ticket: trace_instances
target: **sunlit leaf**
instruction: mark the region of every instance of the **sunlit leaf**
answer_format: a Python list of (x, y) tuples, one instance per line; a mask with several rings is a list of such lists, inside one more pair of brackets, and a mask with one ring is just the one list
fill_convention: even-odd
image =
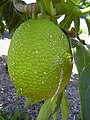
[(53, 115), (57, 112), (60, 107), (62, 101), (63, 93), (62, 91), (61, 93), (59, 93), (56, 97), (56, 105), (53, 111)]
[(68, 100), (66, 94), (64, 90), (63, 92), (63, 96), (61, 104), (61, 108), (62, 116), (62, 120), (68, 120), (69, 108)]
[(49, 114), (50, 116), (52, 106), (51, 101), (51, 99), (47, 100), (46, 101), (40, 110), (37, 120), (48, 120)]
[(46, 100), (46, 101), (42, 107), (41, 107), (37, 120), (48, 120), (48, 118), (51, 112), (52, 114), (52, 119), (55, 120), (56, 117), (57, 119), (58, 110), (59, 110), (62, 98), (62, 93), (59, 94), (53, 98), (51, 99)]
[(57, 119), (58, 111), (58, 109), (55, 113), (54, 115), (53, 113), (52, 120), (56, 120)]

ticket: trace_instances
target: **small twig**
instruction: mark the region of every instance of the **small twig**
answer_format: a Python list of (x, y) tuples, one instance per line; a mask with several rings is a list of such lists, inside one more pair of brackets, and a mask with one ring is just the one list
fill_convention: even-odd
[(75, 28), (72, 27), (70, 31), (68, 30), (64, 30), (63, 28), (59, 28), (67, 35), (67, 37), (71, 38), (69, 37), (73, 38), (76, 38), (82, 43), (85, 45), (86, 45), (85, 41), (80, 39), (79, 35), (75, 29)]

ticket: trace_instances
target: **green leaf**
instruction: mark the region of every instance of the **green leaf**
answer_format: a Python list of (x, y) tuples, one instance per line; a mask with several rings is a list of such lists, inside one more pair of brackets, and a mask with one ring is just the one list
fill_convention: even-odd
[(88, 29), (88, 33), (90, 36), (90, 17), (86, 17), (86, 19), (85, 19)]
[(80, 20), (79, 16), (75, 15), (74, 18), (74, 23), (75, 29), (77, 32), (78, 33), (80, 29)]
[(53, 5), (52, 0), (43, 0), (47, 11), (49, 15), (50, 13), (51, 16), (55, 16), (56, 14), (56, 10)]
[(55, 120), (56, 117), (57, 119), (58, 110), (60, 107), (61, 102), (62, 98), (62, 93), (59, 94), (53, 98), (46, 100), (46, 101), (42, 107), (41, 107), (37, 120), (48, 120), (48, 118), (50, 114), (51, 112), (52, 114), (52, 116), (53, 120)]
[(90, 120), (90, 51), (85, 48), (81, 43), (76, 41), (73, 39), (72, 38), (72, 43), (74, 54), (74, 59), (78, 70), (79, 76), (79, 90), (80, 94), (81, 108), (82, 120)]
[(42, 0), (36, 0), (36, 2), (40, 2)]
[(17, 11), (14, 7), (12, 2), (8, 2), (3, 8), (3, 15), (5, 22), (6, 20), (6, 25), (7, 25), (10, 32), (15, 30), (18, 26), (18, 24), (21, 20), (22, 23), (22, 18), (20, 21), (19, 17), (20, 17)]
[(26, 116), (25, 120), (29, 120), (29, 116), (27, 112), (26, 114)]
[(53, 5), (58, 4), (63, 0), (52, 0), (53, 4)]
[(53, 111), (53, 115), (57, 112), (60, 107), (61, 101), (62, 103), (63, 92), (59, 93), (56, 97), (57, 97), (56, 100), (56, 106), (53, 107), (55, 107)]
[[(4, 20), (6, 24), (6, 28), (8, 28), (10, 33), (13, 33), (20, 24), (26, 20), (30, 18), (27, 14), (21, 13), (17, 11), (14, 7), (12, 0), (0, 0), (0, 19), (1, 21)], [(3, 26), (2, 29), (0, 31), (3, 32)], [(5, 28), (4, 29), (5, 31)]]
[(63, 96), (61, 104), (61, 108), (62, 116), (62, 120), (68, 120), (69, 107), (68, 101), (65, 91), (63, 91)]
[(1, 116), (0, 116), (0, 120), (6, 120)]
[(47, 100), (46, 101), (42, 107), (39, 113), (37, 120), (48, 120), (49, 114), (50, 116), (52, 106), (51, 99)]
[(53, 116), (52, 115), (52, 120), (56, 120), (57, 118), (58, 112), (57, 110)]
[(60, 105), (62, 100), (63, 92), (59, 93), (58, 92), (57, 97), (56, 95), (52, 102), (52, 120), (56, 120), (58, 113), (58, 109), (59, 111)]
[[(83, 110), (85, 115), (84, 116), (82, 112), (83, 120), (89, 120), (90, 120), (90, 114), (89, 116), (90, 112), (90, 85), (89, 85), (85, 93), (85, 95), (82, 102), (83, 106), (82, 107)], [(84, 118), (85, 118), (86, 119), (84, 119)]]
[(83, 4), (85, 4), (87, 0), (82, 0)]
[(60, 27), (64, 29), (69, 29), (73, 19), (73, 14), (71, 13), (67, 13), (69, 14), (66, 14), (64, 18), (59, 24)]
[(81, 0), (69, 0), (71, 1), (76, 5), (78, 5), (79, 4)]
[(1, 7), (8, 3), (9, 0), (0, 0), (0, 7)]

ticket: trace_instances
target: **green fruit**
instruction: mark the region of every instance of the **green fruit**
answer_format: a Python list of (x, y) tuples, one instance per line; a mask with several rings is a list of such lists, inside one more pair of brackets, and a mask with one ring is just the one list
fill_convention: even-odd
[(50, 98), (56, 95), (57, 93), (62, 91), (70, 78), (71, 73), (72, 69), (72, 64), (71, 53), (69, 43), (67, 38), (63, 32), (54, 24), (51, 22), (47, 20), (29, 20), (20, 25), (21, 26), (17, 29), (12, 38), (8, 53), (8, 68), (12, 82), (16, 87), (19, 94), (28, 98), (31, 103), (35, 103), (41, 101), (41, 100)]

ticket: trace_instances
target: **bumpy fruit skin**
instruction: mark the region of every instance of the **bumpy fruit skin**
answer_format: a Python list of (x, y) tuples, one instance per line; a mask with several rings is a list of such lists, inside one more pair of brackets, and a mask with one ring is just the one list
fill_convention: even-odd
[(54, 24), (51, 22), (47, 20), (29, 20), (20, 25), (20, 26), (15, 32), (11, 41), (8, 53), (8, 68), (11, 79), (13, 83), (16, 87), (18, 92), (21, 96), (26, 96), (32, 102), (30, 103), (35, 103), (40, 101), (44, 99), (47, 99), (52, 97), (57, 93), (63, 90), (67, 83), (70, 78), (71, 73), (72, 69), (72, 64), (71, 53), (69, 43), (67, 38), (63, 32)]

